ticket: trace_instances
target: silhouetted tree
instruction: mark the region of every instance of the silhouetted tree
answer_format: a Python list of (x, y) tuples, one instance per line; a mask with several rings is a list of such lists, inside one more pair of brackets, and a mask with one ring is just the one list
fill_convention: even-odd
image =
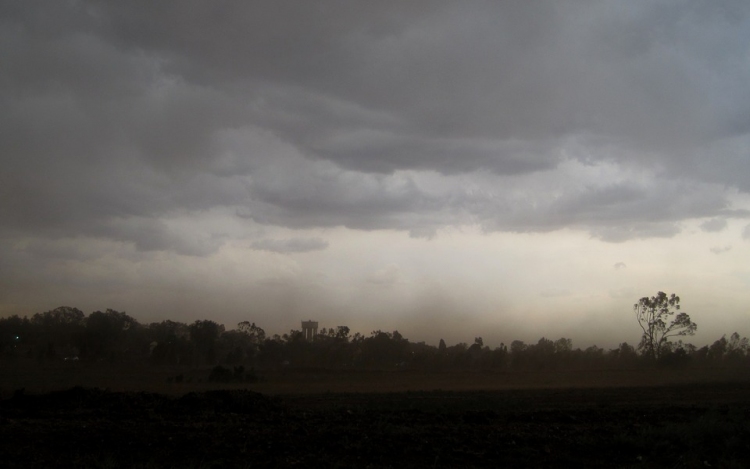
[(725, 362), (735, 365), (743, 363), (747, 356), (748, 352), (750, 349), (750, 344), (747, 338), (741, 338), (737, 332), (734, 332), (731, 336), (727, 345), (725, 355)]
[(337, 326), (336, 335), (334, 336), (338, 339), (348, 342), (348, 341), (350, 337), (350, 328), (347, 326)]
[(225, 361), (230, 364), (235, 364), (246, 361), (253, 361), (257, 355), (261, 345), (266, 340), (266, 334), (264, 330), (253, 322), (243, 321), (238, 324), (237, 330), (233, 331), (228, 331), (222, 334), (222, 340), (229, 350), (226, 356)]
[[(693, 335), (698, 326), (690, 320), (690, 315), (683, 312), (677, 313), (680, 308), (680, 298), (674, 294), (670, 296), (663, 292), (659, 292), (653, 297), (643, 297), (634, 306), (634, 311), (638, 322), (643, 331), (642, 338), (638, 348), (648, 357), (657, 360), (661, 354), (662, 349), (671, 337)], [(671, 317), (676, 314), (675, 318), (670, 321)]]
[(238, 324), (237, 330), (247, 335), (252, 338), (254, 342), (259, 343), (266, 339), (266, 335), (265, 331), (254, 323), (250, 323), (249, 321), (243, 321)]
[(132, 347), (138, 347), (135, 329), (139, 326), (136, 320), (123, 312), (108, 309), (104, 312), (98, 311), (92, 313), (86, 320), (85, 334), (81, 343), (81, 352), (84, 357), (91, 360), (105, 358), (112, 361), (122, 357), (127, 352), (133, 352)]
[(0, 356), (15, 357), (23, 351), (29, 351), (28, 347), (32, 344), (31, 330), (32, 326), (26, 317), (22, 318), (16, 315), (10, 317), (0, 319)]
[(551, 368), (556, 368), (556, 358), (555, 354), (556, 350), (554, 342), (551, 340), (543, 337), (538, 340), (537, 344), (529, 347), (528, 352), (532, 357), (534, 368), (538, 369)]
[(293, 329), (289, 333), (282, 336), (284, 348), (284, 357), (293, 367), (306, 367), (316, 365), (312, 359), (312, 342), (306, 339), (302, 331)]
[(572, 339), (566, 338), (561, 338), (554, 342), (555, 353), (561, 354), (566, 353), (572, 351)]
[(50, 311), (35, 314), (30, 321), (33, 331), (33, 339), (36, 344), (37, 357), (45, 357), (51, 359), (58, 358), (58, 356), (67, 356), (76, 354), (78, 351), (77, 347), (84, 330), (85, 315), (81, 310), (72, 307), (62, 306)]
[(366, 337), (359, 333), (352, 334), (348, 326), (322, 327), (316, 341), (306, 340), (300, 331), (292, 330), (287, 334), (268, 337), (262, 328), (248, 321), (238, 323), (236, 330), (224, 331), (224, 326), (208, 320), (187, 324), (167, 320), (144, 327), (125, 313), (112, 310), (97, 311), (87, 317), (77, 308), (62, 307), (35, 315), (30, 319), (15, 316), (0, 319), (0, 359), (18, 357), (63, 358), (79, 350), (82, 358), (120, 360), (125, 358), (147, 360), (156, 365), (173, 366), (234, 365), (232, 376), (243, 375), (245, 367), (273, 368), (284, 367), (370, 368), (453, 369), (494, 369), (537, 370), (575, 367), (592, 369), (632, 367), (645, 363), (671, 367), (702, 366), (740, 367), (750, 365), (750, 341), (735, 332), (699, 349), (681, 340), (669, 341), (671, 337), (693, 334), (696, 327), (685, 313), (679, 313), (679, 297), (660, 292), (654, 297), (641, 299), (635, 309), (644, 334), (637, 354), (635, 348), (623, 342), (615, 349), (606, 351), (596, 346), (574, 350), (571, 339), (563, 338), (554, 341), (543, 337), (531, 345), (515, 339), (508, 348), (503, 344), (493, 350), (478, 335), (471, 345), (460, 343), (448, 347), (442, 338), (437, 346), (411, 342), (397, 331), (387, 332), (376, 330)]
[(183, 323), (166, 320), (159, 323), (152, 323), (148, 327), (151, 351), (150, 349), (151, 361), (155, 364), (177, 366), (191, 365), (193, 360), (193, 352), (194, 348), (189, 339), (190, 335), (188, 325)]
[(490, 359), (491, 367), (495, 369), (499, 369), (506, 368), (508, 363), (508, 351), (507, 346), (502, 342), (499, 347), (497, 347), (492, 351), (490, 355)]
[(467, 343), (461, 342), (451, 346), (447, 347), (446, 351), (448, 363), (449, 366), (457, 368), (465, 368), (471, 364), (471, 357), (468, 352), (469, 347)]
[(609, 351), (609, 357), (611, 362), (618, 367), (629, 367), (634, 366), (637, 362), (638, 356), (634, 347), (624, 342), (617, 347), (619, 348)]
[(529, 361), (526, 355), (527, 349), (527, 345), (523, 341), (517, 340), (512, 341), (510, 346), (511, 364), (514, 369), (522, 368)]
[(330, 328), (322, 328), (323, 333), (319, 335), (312, 344), (311, 352), (314, 356), (314, 361), (319, 365), (335, 368), (340, 367), (350, 367), (353, 363), (353, 345), (349, 342), (350, 334), (350, 330), (348, 326), (337, 326), (336, 329)]
[(224, 326), (209, 320), (198, 320), (189, 326), (190, 338), (200, 356), (204, 359), (206, 363), (211, 365), (215, 364), (217, 356), (217, 343), (221, 334), (224, 332)]
[(685, 344), (681, 340), (676, 343), (667, 343), (663, 345), (658, 360), (658, 364), (663, 367), (675, 368), (679, 367), (681, 368), (686, 366), (692, 359), (691, 353), (695, 351), (695, 347), (689, 344)]
[(367, 367), (390, 368), (405, 362), (409, 356), (409, 342), (397, 330), (392, 333), (377, 330), (372, 332), (370, 337), (362, 340), (360, 344), (354, 344), (361, 352), (361, 363)]
[(699, 362), (703, 362), (710, 365), (727, 365), (736, 366), (746, 363), (749, 357), (750, 349), (747, 338), (742, 338), (736, 332), (731, 335), (730, 340), (723, 336), (714, 342), (709, 346), (705, 346), (693, 353), (695, 357)]

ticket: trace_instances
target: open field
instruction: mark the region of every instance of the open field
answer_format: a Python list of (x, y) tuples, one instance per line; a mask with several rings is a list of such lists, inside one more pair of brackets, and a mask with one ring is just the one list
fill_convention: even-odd
[[(209, 369), (162, 369), (149, 366), (113, 366), (102, 363), (97, 364), (54, 362), (39, 364), (32, 360), (0, 361), (0, 397), (9, 397), (15, 389), (25, 388), (27, 392), (40, 393), (66, 389), (76, 386), (107, 389), (113, 391), (146, 391), (174, 395), (220, 388), (244, 388), (270, 395), (284, 394), (342, 392), (375, 392), (495, 390), (541, 388), (658, 386), (678, 384), (750, 381), (750, 368), (663, 369), (531, 371), (506, 372), (492, 371), (448, 371), (442, 372), (414, 370), (384, 371), (362, 370), (293, 369), (258, 372), (259, 381), (254, 383), (230, 384), (208, 383)], [(174, 382), (177, 376), (182, 376), (181, 382)]]
[(625, 388), (534, 389), (495, 391), (300, 394), (274, 397), (243, 390), (217, 390), (174, 397), (150, 393), (120, 393), (79, 388), (42, 395), (20, 395), (0, 401), (0, 447), (4, 467), (345, 467), (746, 467), (750, 461), (750, 387), (747, 383)]
[[(498, 373), (337, 372), (314, 370), (265, 373), (259, 383), (218, 388), (204, 379), (207, 372), (183, 373), (183, 383), (166, 383), (167, 371), (120, 370), (112, 375), (99, 366), (53, 366), (9, 375), (7, 365), (3, 375), (3, 399), (0, 403), (0, 450), (6, 467), (379, 467), (750, 467), (750, 381), (746, 373), (723, 370), (651, 372), (645, 370), (612, 372)], [(25, 384), (26, 391), (11, 391), (17, 384)]]

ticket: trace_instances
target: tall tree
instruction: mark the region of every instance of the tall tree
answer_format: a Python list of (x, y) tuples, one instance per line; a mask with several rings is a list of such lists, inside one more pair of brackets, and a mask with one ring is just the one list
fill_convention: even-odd
[(138, 322), (124, 312), (119, 312), (108, 308), (105, 312), (97, 311), (90, 314), (86, 321), (85, 333), (82, 338), (81, 345), (81, 352), (84, 357), (91, 360), (105, 358), (112, 360), (118, 359), (126, 351), (132, 353), (136, 351), (130, 350), (131, 346), (137, 347), (136, 343), (129, 343), (129, 339), (135, 339), (134, 333), (139, 326)]
[(29, 322), (35, 330), (38, 353), (41, 353), (42, 348), (46, 350), (45, 354), (49, 359), (60, 355), (64, 356), (75, 353), (75, 345), (80, 339), (84, 329), (85, 315), (81, 310), (72, 307), (62, 306), (50, 311), (35, 314)]
[(209, 320), (197, 320), (189, 326), (190, 339), (198, 353), (205, 361), (208, 365), (214, 365), (216, 361), (216, 345), (221, 335), (225, 330), (224, 326)]
[(668, 295), (661, 291), (652, 297), (643, 297), (633, 306), (636, 318), (643, 332), (639, 348), (645, 355), (653, 359), (658, 359), (668, 343), (670, 337), (693, 335), (697, 327), (688, 314), (683, 312), (678, 312), (680, 308), (680, 298), (674, 294)]
[(242, 333), (250, 337), (251, 341), (256, 345), (261, 343), (265, 340), (266, 336), (265, 330), (258, 326), (254, 322), (250, 323), (249, 321), (244, 321), (239, 323), (238, 322), (237, 330)]

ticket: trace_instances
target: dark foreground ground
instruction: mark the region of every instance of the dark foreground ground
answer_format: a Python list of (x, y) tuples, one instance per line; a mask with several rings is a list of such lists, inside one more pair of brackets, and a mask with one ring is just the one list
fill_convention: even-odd
[(665, 386), (485, 391), (446, 391), (379, 393), (331, 393), (291, 395), (272, 397), (241, 389), (192, 392), (178, 396), (139, 392), (117, 392), (80, 387), (33, 396), (21, 392), (0, 402), (0, 467), (181, 467), (205, 468), (214, 467), (560, 467), (750, 467), (750, 382), (687, 384)]

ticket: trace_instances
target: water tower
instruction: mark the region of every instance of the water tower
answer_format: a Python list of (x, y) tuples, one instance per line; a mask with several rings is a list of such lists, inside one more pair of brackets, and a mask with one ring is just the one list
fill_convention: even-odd
[(309, 341), (313, 341), (317, 335), (318, 327), (318, 322), (309, 320), (301, 322), (301, 327), (304, 338)]

